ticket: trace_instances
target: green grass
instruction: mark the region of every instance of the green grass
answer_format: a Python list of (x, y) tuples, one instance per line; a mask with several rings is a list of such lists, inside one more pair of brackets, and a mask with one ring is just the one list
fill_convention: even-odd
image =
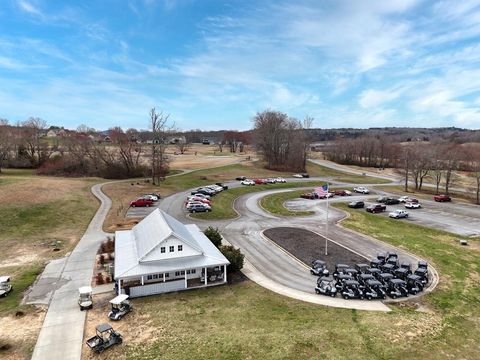
[[(441, 280), (437, 289), (426, 297), (430, 305), (440, 314), (443, 327), (442, 331), (438, 336), (435, 346), (437, 352), (450, 354), (452, 358), (474, 358), (474, 348), (478, 345), (473, 345), (473, 339), (478, 339), (480, 334), (480, 253), (477, 246), (473, 248), (459, 246), (459, 240), (466, 238), (449, 233), (386, 218), (350, 209), (345, 204), (339, 204), (338, 207), (350, 213), (350, 217), (342, 223), (346, 227), (371, 236), (416, 254), (432, 263), (439, 272)], [(423, 348), (416, 353), (416, 357), (428, 356), (429, 352), (435, 350)]]
[(381, 184), (390, 183), (391, 181), (384, 179), (368, 176), (355, 175), (329, 168), (313, 163), (309, 161), (307, 164), (307, 171), (311, 176), (320, 177), (327, 177), (334, 181), (342, 182), (346, 183), (373, 184)]
[(306, 182), (283, 183), (268, 185), (264, 185), (248, 186), (226, 190), (218, 194), (213, 198), (212, 205), (212, 211), (210, 212), (192, 214), (191, 216), (199, 219), (210, 220), (222, 220), (235, 218), (237, 214), (233, 208), (233, 204), (236, 199), (241, 196), (250, 193), (276, 189), (296, 188), (303, 187), (312, 187), (322, 185), (317, 181), (304, 181)]
[(267, 211), (274, 214), (284, 216), (305, 216), (314, 214), (314, 211), (295, 211), (289, 210), (283, 205), (286, 201), (300, 197), (300, 195), (308, 191), (304, 190), (298, 190), (294, 191), (286, 192), (281, 193), (271, 194), (264, 197), (260, 200), (260, 205)]
[(11, 276), (11, 281), (13, 286), (13, 290), (6, 297), (0, 298), (0, 317), (14, 312), (20, 309), (19, 305), (23, 297), (24, 292), (35, 280), (42, 270), (42, 266), (35, 264), (31, 264), (24, 266), (6, 267), (1, 269), (2, 275), (7, 274)]
[(2, 172), (0, 175), (0, 177), (5, 176), (35, 176), (35, 170), (33, 169), (24, 169), (6, 168), (2, 168)]

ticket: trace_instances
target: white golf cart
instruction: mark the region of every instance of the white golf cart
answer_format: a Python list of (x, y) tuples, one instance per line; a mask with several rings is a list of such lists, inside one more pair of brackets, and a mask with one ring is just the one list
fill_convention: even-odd
[(78, 302), (80, 309), (81, 310), (92, 309), (93, 305), (92, 296), (92, 288), (89, 286), (79, 287), (79, 298)]
[(129, 296), (125, 294), (120, 294), (110, 301), (111, 306), (111, 310), (108, 315), (108, 317), (112, 320), (119, 320), (125, 315), (131, 311), (132, 311), (133, 307), (131, 305), (128, 300)]
[(0, 276), (0, 297), (4, 297), (8, 295), (13, 289), (13, 287), (10, 282), (10, 277), (8, 276)]

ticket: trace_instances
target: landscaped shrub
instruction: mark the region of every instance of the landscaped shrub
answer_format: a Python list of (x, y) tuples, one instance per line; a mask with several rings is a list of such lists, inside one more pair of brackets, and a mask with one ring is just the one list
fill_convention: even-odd
[(220, 248), (222, 239), (222, 237), (218, 229), (219, 228), (214, 228), (210, 226), (204, 231), (204, 233), (214, 245), (218, 248)]
[(104, 278), (102, 273), (97, 273), (96, 278), (96, 284), (99, 285), (101, 285), (105, 283)]
[(220, 246), (220, 250), (230, 263), (227, 268), (230, 272), (238, 271), (242, 269), (244, 264), (244, 254), (241, 253), (240, 249), (236, 249), (236, 248), (230, 245), (226, 245), (228, 246)]

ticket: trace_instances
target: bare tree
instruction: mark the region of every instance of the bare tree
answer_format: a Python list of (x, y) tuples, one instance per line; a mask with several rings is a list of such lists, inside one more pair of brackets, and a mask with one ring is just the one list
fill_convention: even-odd
[(0, 174), (4, 165), (5, 161), (9, 158), (10, 153), (12, 149), (13, 141), (10, 127), (8, 125), (8, 120), (4, 119), (0, 119)]
[(186, 140), (188, 139), (182, 140), (184, 139), (181, 139), (175, 143), (175, 145), (178, 150), (182, 155), (189, 149), (191, 144)]
[(168, 144), (166, 137), (167, 133), (173, 131), (174, 125), (169, 126), (168, 124), (169, 114), (164, 114), (162, 110), (159, 114), (153, 107), (150, 112), (150, 125), (153, 135), (151, 150), (151, 171), (153, 184), (158, 184), (161, 178), (168, 173), (168, 158), (166, 155), (166, 151)]
[(41, 143), (41, 137), (43, 132), (47, 126), (47, 122), (41, 118), (35, 117), (30, 117), (29, 119), (22, 123), (23, 128), (22, 137), (22, 141), (25, 148), (25, 154), (32, 166), (36, 166), (40, 165), (47, 160), (53, 150), (45, 143)]

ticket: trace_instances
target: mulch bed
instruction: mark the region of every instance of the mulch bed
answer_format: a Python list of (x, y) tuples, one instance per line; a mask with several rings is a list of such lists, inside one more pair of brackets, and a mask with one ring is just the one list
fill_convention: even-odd
[(328, 255), (325, 257), (325, 238), (317, 234), (304, 229), (285, 227), (266, 229), (263, 233), (270, 239), (297, 258), (305, 263), (309, 266), (313, 260), (319, 259), (325, 261), (329, 270), (333, 272), (336, 263), (341, 263), (353, 265), (357, 263), (369, 263), (366, 259), (332, 242), (328, 241)]

